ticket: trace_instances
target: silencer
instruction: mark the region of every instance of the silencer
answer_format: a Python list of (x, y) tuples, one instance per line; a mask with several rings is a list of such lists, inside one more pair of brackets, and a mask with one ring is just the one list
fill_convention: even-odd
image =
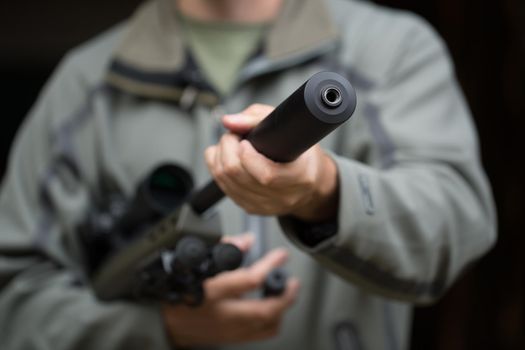
[[(259, 153), (276, 162), (289, 162), (294, 160), (311, 147), (351, 117), (356, 107), (356, 92), (348, 80), (339, 74), (332, 72), (320, 72), (315, 74), (279, 105), (263, 120), (245, 136)], [(222, 191), (214, 181), (210, 182), (192, 196), (188, 202), (196, 214), (201, 214), (225, 196)]]

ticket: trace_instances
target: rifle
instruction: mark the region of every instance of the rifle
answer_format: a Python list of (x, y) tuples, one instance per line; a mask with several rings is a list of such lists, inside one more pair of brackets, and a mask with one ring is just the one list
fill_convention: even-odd
[[(194, 192), (192, 178), (186, 170), (173, 164), (165, 164), (158, 167), (140, 183), (132, 200), (128, 201), (118, 196), (109, 200), (103, 209), (92, 212), (78, 230), (85, 257), (87, 274), (96, 296), (104, 301), (126, 297), (153, 298), (199, 306), (204, 297), (202, 282), (217, 273), (238, 268), (242, 261), (242, 253), (233, 245), (220, 243), (220, 218), (211, 208), (225, 195), (213, 180)], [(350, 83), (341, 75), (331, 72), (319, 72), (310, 78), (244, 137), (249, 141), (259, 153), (276, 162), (291, 162), (351, 117), (356, 107), (356, 94)], [(268, 276), (266, 296), (277, 295), (283, 289), (286, 276), (282, 270), (277, 270)]]

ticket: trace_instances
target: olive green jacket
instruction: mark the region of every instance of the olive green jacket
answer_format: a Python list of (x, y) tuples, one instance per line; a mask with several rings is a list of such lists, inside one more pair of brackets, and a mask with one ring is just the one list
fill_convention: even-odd
[(259, 233), (259, 250), (285, 245), (292, 252), (288, 270), (300, 279), (302, 287), (296, 304), (286, 315), (279, 336), (265, 342), (241, 345), (235, 348), (310, 349), (404, 349), (408, 348), (412, 304), (430, 303), (443, 294), (464, 269), (492, 246), (495, 240), (495, 214), (489, 186), (481, 167), (475, 131), (444, 43), (425, 22), (411, 14), (357, 1), (287, 0), (280, 16), (266, 33), (260, 49), (241, 70), (235, 91), (231, 96), (218, 96), (200, 73), (184, 46), (170, 0), (155, 0), (142, 5), (131, 19), (69, 53), (42, 93), (16, 138), (0, 196), (0, 348), (5, 350), (24, 349), (127, 349), (169, 349), (157, 303), (99, 302), (83, 279), (81, 259), (75, 250), (76, 227), (92, 203), (105, 192), (118, 190), (130, 196), (138, 182), (159, 162), (173, 162), (190, 169), (198, 185), (210, 178), (202, 158), (205, 147), (216, 142), (221, 131), (217, 117), (226, 112), (237, 112), (253, 102), (277, 105), (315, 72), (331, 69), (347, 76), (357, 89), (358, 107), (352, 120), (321, 142), (330, 151), (338, 166), (340, 199), (336, 235), (312, 247), (298, 238), (299, 229), (288, 219), (248, 217), (228, 198), (218, 206), (223, 219), (223, 233), (236, 234), (250, 227)]

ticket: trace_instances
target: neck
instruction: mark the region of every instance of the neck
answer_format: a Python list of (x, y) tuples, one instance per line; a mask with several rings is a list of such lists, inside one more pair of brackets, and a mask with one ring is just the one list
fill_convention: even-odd
[(225, 21), (247, 23), (257, 23), (271, 21), (278, 15), (283, 0), (175, 0), (178, 8), (181, 13), (187, 16), (206, 21)]

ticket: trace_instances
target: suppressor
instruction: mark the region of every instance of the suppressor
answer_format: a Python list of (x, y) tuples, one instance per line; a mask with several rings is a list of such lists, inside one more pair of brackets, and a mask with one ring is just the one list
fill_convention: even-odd
[[(294, 160), (311, 147), (351, 117), (356, 107), (356, 92), (348, 80), (339, 74), (332, 72), (320, 72), (315, 74), (279, 105), (263, 120), (245, 136), (259, 153), (276, 162), (289, 162)], [(213, 179), (190, 198), (189, 203), (195, 213), (201, 214), (225, 196)]]

